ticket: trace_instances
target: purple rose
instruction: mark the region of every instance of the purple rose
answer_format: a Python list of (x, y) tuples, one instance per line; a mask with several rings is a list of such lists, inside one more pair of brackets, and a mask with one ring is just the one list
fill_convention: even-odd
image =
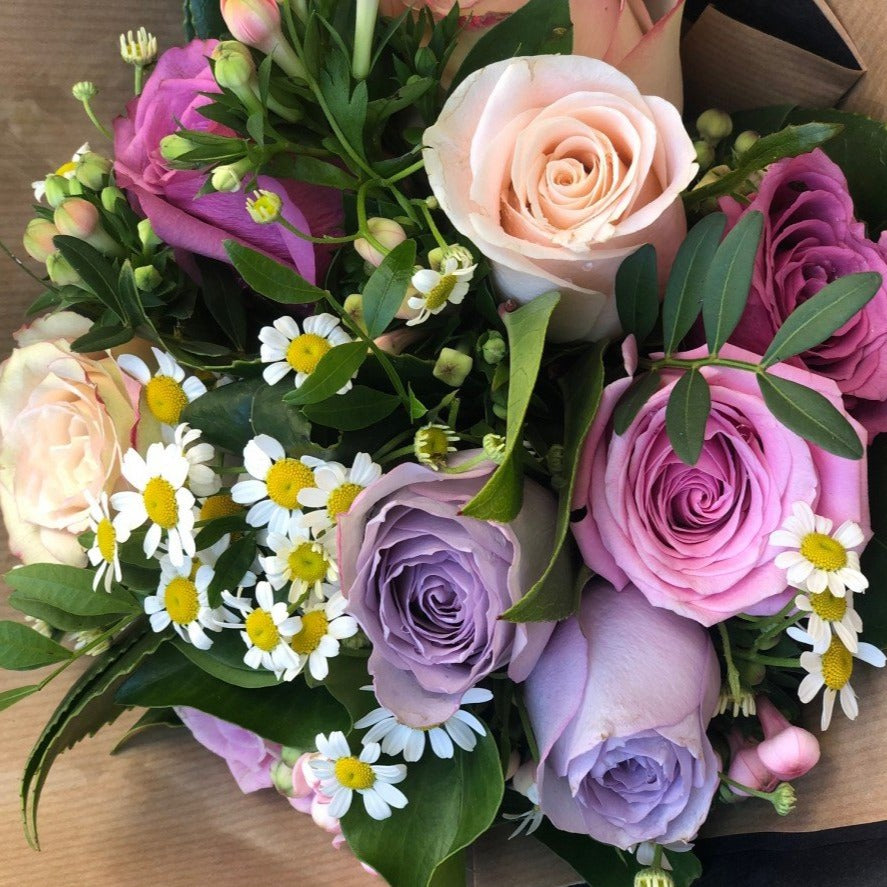
[(339, 522), (340, 567), (343, 592), (349, 600), (349, 608), (374, 645), (369, 661), (378, 700), (403, 722), (418, 727), (441, 723), (455, 712), (464, 693), (494, 671), (505, 668), (513, 681), (525, 681), (553, 629), (553, 623), (514, 624), (498, 617), (525, 594), (541, 574), (552, 552), (557, 504), (545, 489), (529, 481), (525, 484), (523, 510), (508, 526), (461, 516), (460, 509), (479, 491), (495, 466), (488, 463), (459, 475), (441, 474), (411, 462), (395, 468), (365, 490)]
[[(160, 140), (178, 130), (177, 121), (185, 128), (233, 136), (233, 132), (201, 116), (198, 109), (212, 100), (200, 94), (219, 92), (207, 60), (217, 42), (193, 40), (187, 47), (170, 49), (162, 55), (141, 96), (129, 103), (127, 116), (115, 120), (115, 172), (118, 184), (126, 189), (137, 210), (149, 218), (157, 236), (172, 246), (223, 261), (229, 261), (221, 242), (231, 238), (262, 252), (293, 268), (313, 283), (323, 271), (326, 253), (277, 225), (259, 225), (251, 219), (245, 207), (245, 193), (215, 193), (197, 197), (206, 175), (198, 171), (170, 169), (160, 152)], [(335, 191), (291, 180), (278, 180), (260, 175), (257, 187), (277, 192), (283, 200), (282, 215), (297, 228), (315, 235), (336, 230), (342, 218), (341, 196)]]
[(578, 615), (558, 626), (526, 685), (525, 699), (540, 754), (537, 778), (541, 809), (558, 829), (588, 835), (601, 842), (624, 848), (647, 840), (662, 844), (691, 840), (707, 816), (718, 782), (720, 765), (705, 732), (717, 705), (720, 677), (715, 650), (706, 631), (697, 624), (650, 605), (635, 588), (619, 592), (598, 579), (587, 587)]
[(874, 271), (883, 275), (885, 284), (871, 302), (823, 343), (800, 355), (794, 362), (836, 381), (849, 409), (873, 435), (887, 428), (887, 234), (876, 244), (867, 238), (864, 224), (856, 220), (844, 173), (821, 150), (773, 164), (765, 175), (751, 205), (743, 206), (730, 197), (720, 202), (731, 227), (748, 211), (761, 211), (765, 217), (764, 233), (756, 264), (748, 307), (730, 341), (761, 354), (790, 312), (834, 280), (853, 272)]

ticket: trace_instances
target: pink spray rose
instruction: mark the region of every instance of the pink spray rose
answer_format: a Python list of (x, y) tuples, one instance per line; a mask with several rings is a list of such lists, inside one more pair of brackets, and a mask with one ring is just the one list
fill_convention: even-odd
[(676, 108), (661, 98), (642, 95), (630, 79), (603, 61), (572, 56), (541, 56), (510, 59), (487, 67), (469, 76), (451, 95), (438, 120), (424, 135), (426, 169), (435, 196), (455, 227), (491, 260), (499, 294), (525, 304), (546, 291), (559, 290), (562, 298), (552, 322), (551, 336), (558, 340), (603, 338), (620, 329), (613, 291), (616, 271), (623, 260), (645, 242), (656, 245), (661, 273), (666, 274), (687, 229), (680, 194), (696, 174), (695, 151)]
[(835, 279), (854, 272), (876, 271), (884, 277), (884, 285), (872, 301), (824, 342), (792, 361), (836, 382), (850, 411), (873, 434), (887, 430), (887, 231), (875, 243), (867, 238), (864, 224), (855, 219), (853, 203), (843, 171), (820, 150), (771, 165), (750, 205), (742, 205), (730, 197), (720, 202), (731, 226), (751, 210), (764, 213), (765, 224), (746, 311), (731, 340), (740, 346), (762, 353), (789, 313)]
[(597, 579), (586, 590), (577, 616), (559, 624), (526, 685), (525, 700), (541, 756), (536, 776), (541, 810), (559, 830), (590, 835), (596, 840), (625, 849), (646, 840), (662, 844), (691, 840), (706, 818), (718, 783), (719, 762), (705, 733), (717, 705), (720, 677), (716, 653), (707, 632), (695, 623), (651, 606), (635, 588), (619, 592)]
[[(233, 238), (290, 266), (313, 283), (322, 272), (326, 254), (278, 225), (258, 225), (247, 214), (244, 193), (215, 193), (197, 197), (205, 177), (200, 171), (171, 169), (160, 153), (160, 140), (178, 130), (178, 123), (189, 129), (231, 135), (229, 130), (201, 116), (198, 109), (212, 100), (200, 94), (219, 92), (207, 61), (218, 41), (193, 41), (185, 47), (169, 49), (161, 57), (141, 96), (129, 103), (127, 116), (115, 120), (115, 172), (118, 184), (127, 191), (137, 210), (149, 218), (157, 235), (171, 246), (223, 261), (229, 261), (221, 242)], [(258, 176), (258, 187), (276, 192), (283, 199), (282, 215), (297, 228), (313, 234), (324, 234), (339, 226), (342, 212), (339, 192), (299, 182)]]
[[(655, 604), (710, 626), (740, 612), (774, 613), (789, 600), (785, 570), (773, 564), (781, 548), (770, 545), (770, 534), (781, 527), (796, 502), (804, 502), (839, 526), (845, 520), (855, 521), (870, 536), (865, 459), (857, 461), (834, 456), (786, 429), (767, 410), (752, 373), (732, 368), (708, 367), (701, 370), (710, 386), (712, 405), (700, 458), (694, 466), (685, 465), (674, 452), (666, 434), (666, 403), (680, 373), (664, 372), (661, 385), (623, 436), (616, 435), (611, 424), (614, 408), (631, 381), (624, 379), (607, 386), (581, 456), (573, 506), (585, 514), (572, 528), (587, 565), (620, 589), (632, 582)], [(843, 411), (840, 393), (833, 381), (794, 367), (779, 364), (772, 373), (815, 389)], [(720, 352), (722, 357), (755, 362), (758, 357), (728, 344)], [(853, 419), (849, 420), (865, 443), (865, 432)], [(691, 359), (708, 352), (700, 350), (679, 355)]]

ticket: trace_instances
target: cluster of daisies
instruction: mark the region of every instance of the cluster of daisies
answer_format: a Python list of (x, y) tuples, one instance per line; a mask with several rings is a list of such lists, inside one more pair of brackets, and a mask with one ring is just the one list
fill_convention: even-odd
[(858, 714), (857, 697), (850, 684), (855, 657), (876, 667), (885, 666), (885, 654), (875, 646), (858, 641), (863, 627), (862, 620), (853, 605), (853, 594), (866, 592), (869, 582), (861, 571), (858, 549), (866, 540), (858, 524), (849, 520), (834, 530), (832, 521), (815, 513), (807, 503), (799, 502), (793, 505), (792, 514), (770, 538), (771, 544), (786, 549), (777, 555), (774, 565), (785, 570), (788, 584), (799, 591), (793, 602), (798, 619), (807, 618), (806, 631), (794, 625), (787, 630), (790, 636), (812, 648), (801, 655), (800, 664), (808, 673), (801, 683), (798, 692), (801, 702), (808, 703), (824, 688), (821, 728), (825, 731), (830, 724), (836, 699), (840, 698), (841, 707), (848, 718), (855, 719)]

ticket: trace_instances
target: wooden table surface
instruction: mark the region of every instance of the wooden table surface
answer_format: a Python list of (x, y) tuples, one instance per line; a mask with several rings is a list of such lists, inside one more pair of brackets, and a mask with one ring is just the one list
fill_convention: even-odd
[[(60, 683), (0, 714), (0, 884), (21, 887), (194, 887), (231, 887), (272, 881), (310, 887), (358, 887), (373, 883), (346, 850), (334, 852), (326, 835), (271, 791), (243, 797), (221, 761), (197, 745), (182, 731), (163, 731), (113, 758), (108, 754), (132, 715), (58, 759), (45, 788), (40, 817), (43, 851), (38, 855), (26, 846), (19, 820), (18, 783), (26, 755), (65, 687)], [(30, 213), (31, 198), (28, 183), (60, 165), (87, 138), (98, 151), (107, 148), (71, 99), (69, 89), (74, 80), (93, 79), (102, 91), (95, 108), (106, 121), (127, 99), (132, 74), (116, 57), (115, 39), (119, 31), (145, 25), (159, 37), (162, 48), (180, 40), (177, 0), (5, 0), (0, 5), (0, 124), (4, 135), (0, 158), (0, 238), (20, 254), (20, 235)], [(887, 674), (866, 675), (859, 680), (860, 722), (851, 725), (838, 714), (824, 744), (823, 764), (797, 786), (801, 802), (795, 815), (781, 821), (763, 805), (743, 805), (718, 816), (708, 829), (711, 834), (774, 830), (798, 831), (887, 820)], [(525, 887), (570, 883), (569, 870), (531, 841), (493, 842), (473, 859), (474, 885)], [(11, 348), (10, 335), (40, 287), (0, 256), (0, 354)], [(0, 672), (0, 690), (30, 682), (29, 676)], [(0, 599), (0, 618), (10, 618), (10, 608)], [(4, 545), (0, 558), (4, 571), (11, 565)], [(860, 7), (860, 0), (847, 0), (846, 6)]]

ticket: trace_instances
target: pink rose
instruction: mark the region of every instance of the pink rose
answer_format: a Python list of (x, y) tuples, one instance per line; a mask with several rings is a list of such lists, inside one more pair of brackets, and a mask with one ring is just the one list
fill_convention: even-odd
[[(128, 116), (115, 120), (115, 171), (118, 185), (126, 189), (137, 210), (149, 218), (157, 236), (172, 246), (223, 261), (229, 261), (221, 242), (233, 238), (294, 268), (304, 277), (314, 283), (322, 271), (326, 254), (278, 225), (257, 225), (247, 213), (244, 193), (215, 193), (197, 197), (206, 175), (198, 171), (170, 169), (160, 152), (160, 140), (178, 130), (178, 123), (188, 129), (231, 135), (229, 130), (201, 116), (198, 109), (212, 100), (200, 94), (219, 92), (207, 61), (217, 41), (194, 41), (183, 48), (172, 48), (162, 55), (141, 96), (128, 104)], [(258, 176), (258, 187), (276, 192), (283, 200), (282, 215), (297, 228), (316, 235), (328, 232), (339, 226), (342, 210), (339, 192), (294, 181)]]
[[(581, 456), (573, 506), (585, 514), (572, 528), (587, 565), (620, 589), (633, 582), (651, 602), (710, 626), (740, 612), (774, 613), (790, 598), (785, 572), (773, 563), (780, 549), (769, 544), (770, 534), (781, 526), (799, 500), (839, 525), (845, 520), (855, 521), (870, 535), (865, 458), (857, 461), (834, 456), (786, 429), (766, 409), (753, 373), (731, 368), (706, 367), (702, 371), (711, 388), (712, 408), (701, 455), (695, 466), (688, 466), (674, 454), (665, 429), (666, 404), (679, 373), (664, 372), (661, 388), (648, 401), (624, 435), (613, 433), (612, 412), (631, 380), (622, 379), (607, 386)], [(793, 367), (779, 364), (772, 373), (817, 390), (843, 411), (839, 392), (832, 381)], [(757, 357), (728, 344), (721, 351), (721, 357), (755, 361)], [(865, 442), (865, 431), (851, 418), (851, 423)], [(701, 349), (680, 356), (694, 358), (705, 353)]]
[(435, 195), (454, 226), (491, 260), (500, 295), (525, 303), (552, 289), (562, 293), (550, 330), (554, 340), (595, 339), (615, 334), (619, 328), (613, 289), (616, 272), (623, 259), (647, 242), (656, 245), (661, 273), (665, 275), (687, 230), (680, 194), (696, 174), (695, 151), (676, 108), (661, 98), (642, 95), (630, 79), (602, 61), (572, 56), (539, 56), (506, 60), (471, 74), (452, 94), (438, 120), (424, 135), (426, 169)]

